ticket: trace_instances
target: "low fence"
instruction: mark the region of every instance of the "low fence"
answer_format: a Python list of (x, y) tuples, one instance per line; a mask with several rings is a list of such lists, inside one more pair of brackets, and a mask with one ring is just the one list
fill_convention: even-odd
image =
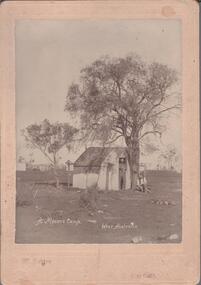
[[(27, 182), (44, 183), (55, 183), (55, 176), (53, 171), (51, 170), (46, 171), (34, 170), (27, 170), (25, 171), (17, 171), (16, 173), (16, 177), (17, 181)], [(182, 181), (182, 174), (175, 171), (165, 170), (146, 170), (146, 177), (148, 184), (157, 183), (181, 183)], [(73, 185), (73, 171), (57, 170), (59, 180), (61, 184), (65, 184), (71, 186)]]
[[(16, 177), (17, 181), (27, 182), (44, 183), (55, 183), (56, 179), (55, 180), (55, 175), (53, 171), (53, 170), (44, 171), (36, 170), (28, 170), (24, 171), (16, 171)], [(73, 180), (73, 173), (72, 171), (58, 170), (57, 171), (58, 178), (61, 184), (66, 184), (72, 186)]]
[(171, 170), (146, 170), (146, 177), (148, 184), (156, 183), (156, 182), (177, 183), (182, 183), (182, 173), (179, 173), (175, 171)]

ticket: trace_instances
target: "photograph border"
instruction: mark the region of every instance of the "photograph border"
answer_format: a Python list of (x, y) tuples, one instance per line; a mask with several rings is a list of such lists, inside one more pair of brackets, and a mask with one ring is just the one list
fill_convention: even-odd
[[(165, 283), (195, 284), (199, 279), (199, 206), (200, 202), (199, 189), (199, 153), (199, 63), (198, 32), (199, 7), (196, 1), (187, 0), (181, 1), (175, 0), (163, 1), (135, 0), (137, 1), (87, 1), (49, 2), (19, 1), (5, 2), (1, 3), (0, 20), (0, 34), (2, 38), (0, 49), (1, 62), (4, 69), (3, 75), (0, 81), (0, 86), (2, 91), (1, 106), (1, 217), (2, 234), (1, 239), (1, 252), (2, 284), (39, 284), (104, 284)], [(16, 167), (15, 124), (15, 36), (15, 19), (71, 19), (125, 19), (129, 18), (156, 19), (182, 19), (182, 48), (183, 70), (182, 75), (183, 83), (182, 87), (183, 91), (183, 185), (183, 211), (182, 218), (183, 238), (181, 244), (159, 244), (155, 245), (149, 244), (82, 244), (78, 245), (66, 244), (37, 244), (31, 245), (23, 244), (15, 244), (15, 171)]]

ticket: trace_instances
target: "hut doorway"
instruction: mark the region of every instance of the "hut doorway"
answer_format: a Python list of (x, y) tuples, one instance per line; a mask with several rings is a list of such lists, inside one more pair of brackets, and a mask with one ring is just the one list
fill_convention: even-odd
[(120, 158), (119, 159), (119, 189), (121, 190), (125, 190), (126, 186), (126, 173), (127, 167), (126, 158), (124, 157)]
[(106, 190), (111, 190), (110, 187), (111, 182), (110, 184), (111, 180), (110, 182), (111, 175), (111, 172), (113, 164), (109, 163), (107, 164), (106, 175)]

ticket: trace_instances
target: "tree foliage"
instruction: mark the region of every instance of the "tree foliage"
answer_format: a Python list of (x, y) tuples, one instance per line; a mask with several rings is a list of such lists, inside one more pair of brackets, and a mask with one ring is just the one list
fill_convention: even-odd
[(74, 115), (79, 115), (82, 129), (85, 133), (85, 137), (91, 140), (96, 140), (103, 141), (105, 145), (112, 143), (123, 136), (128, 149), (128, 157), (131, 170), (132, 173), (138, 171), (140, 142), (146, 135), (155, 134), (161, 135), (163, 129), (160, 123), (160, 118), (164, 113), (176, 108), (180, 108), (178, 104), (169, 104), (169, 98), (173, 97), (173, 93), (172, 88), (178, 79), (177, 72), (165, 65), (155, 62), (151, 64), (147, 64), (139, 57), (134, 55), (130, 55), (124, 58), (117, 58), (103, 57), (81, 70), (80, 79), (78, 83), (72, 83), (68, 90), (66, 101), (65, 110)]
[(167, 145), (166, 149), (161, 153), (161, 157), (163, 160), (164, 158), (167, 163), (167, 168), (170, 169), (174, 167), (174, 163), (178, 161), (179, 159), (179, 154), (175, 146), (170, 144), (168, 145)]
[(54, 123), (50, 123), (46, 118), (42, 123), (38, 124), (32, 124), (28, 126), (22, 131), (22, 135), (23, 135), (29, 147), (39, 150), (49, 161), (55, 171), (56, 176), (56, 169), (58, 165), (58, 152), (65, 146), (68, 148), (70, 148), (76, 134), (78, 130), (72, 126), (67, 123), (60, 123), (58, 122)]

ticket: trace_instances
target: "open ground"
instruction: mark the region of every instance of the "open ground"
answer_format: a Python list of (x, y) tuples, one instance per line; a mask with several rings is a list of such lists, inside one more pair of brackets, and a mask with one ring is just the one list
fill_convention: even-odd
[(98, 192), (96, 197), (97, 201), (96, 205), (96, 209), (91, 209), (82, 205), (83, 190), (70, 188), (63, 184), (62, 190), (58, 190), (52, 185), (36, 183), (32, 181), (31, 176), (25, 179), (26, 175), (22, 177), (17, 173), (16, 212), (16, 242), (19, 243), (176, 243), (181, 242), (182, 236), (182, 211), (181, 174), (169, 171), (149, 171), (147, 174), (147, 179), (151, 189), (151, 193), (144, 193), (136, 191), (118, 191)]

